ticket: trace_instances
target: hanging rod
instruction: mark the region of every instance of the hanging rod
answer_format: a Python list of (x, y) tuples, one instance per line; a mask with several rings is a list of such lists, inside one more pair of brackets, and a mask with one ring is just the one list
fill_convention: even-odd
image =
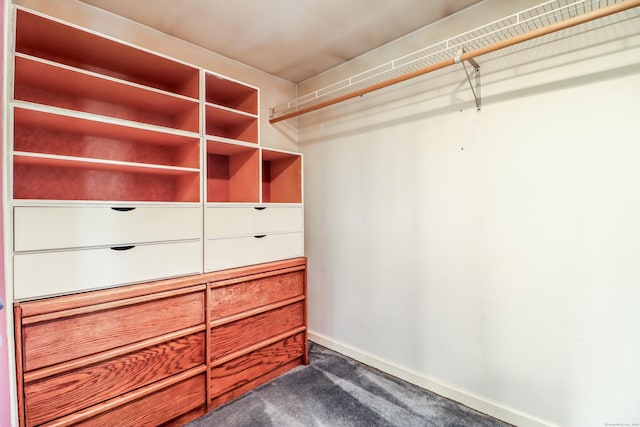
[[(584, 0), (561, 4), (560, 0), (551, 0), (539, 5), (436, 44), (359, 74), (280, 106), (273, 108), (269, 122), (272, 124), (327, 107), (437, 70), (527, 41), (591, 21), (599, 19), (640, 6), (640, 0), (627, 0), (609, 5), (612, 0)], [(299, 107), (329, 95), (376, 78), (383, 81), (347, 93), (307, 107)], [(410, 68), (421, 62), (438, 61), (428, 65), (385, 80), (385, 74), (393, 73), (402, 68)], [(499, 39), (501, 34), (510, 34), (510, 38), (472, 49), (467, 47), (481, 44), (489, 40)], [(537, 28), (538, 23), (547, 21), (547, 25)], [(519, 30), (532, 28), (534, 29), (518, 34)], [(557, 16), (564, 18), (557, 22)], [(580, 9), (585, 12), (578, 15)], [(603, 2), (608, 5), (600, 7)], [(462, 47), (463, 53), (458, 53)]]

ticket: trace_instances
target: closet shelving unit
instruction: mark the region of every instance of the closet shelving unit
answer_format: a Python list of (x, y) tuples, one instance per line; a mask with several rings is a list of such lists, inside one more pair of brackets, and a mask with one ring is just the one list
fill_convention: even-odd
[(5, 166), (10, 173), (10, 228), (13, 261), (7, 266), (12, 276), (19, 422), (21, 426), (56, 425), (181, 425), (307, 361), (306, 318), (306, 260), (303, 256), (302, 215), (302, 155), (261, 146), (259, 138), (259, 89), (205, 70), (48, 17), (18, 6), (12, 9), (15, 28), (11, 98), (7, 107), (11, 127)]
[(551, 0), (455, 36), (356, 74), (283, 104), (271, 108), (270, 123), (275, 123), (332, 105), (350, 99), (459, 63), (470, 62), (475, 69), (476, 77), (475, 88), (468, 72), (466, 72), (479, 108), (480, 102), (478, 90), (479, 82), (479, 67), (474, 58), (530, 40), (611, 15), (636, 8), (640, 6), (640, 0)]

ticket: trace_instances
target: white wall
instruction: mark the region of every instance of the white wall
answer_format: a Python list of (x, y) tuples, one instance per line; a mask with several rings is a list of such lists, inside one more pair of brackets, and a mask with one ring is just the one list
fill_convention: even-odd
[[(518, 425), (556, 425), (582, 427), (640, 423), (640, 138), (640, 13), (634, 11), (616, 25), (591, 24), (486, 58), (481, 58), (483, 109), (476, 113), (463, 70), (458, 67), (303, 116), (299, 121), (299, 142), (305, 157), (306, 254), (309, 258), (309, 321), (313, 339)], [(395, 48), (400, 56), (414, 40), (410, 37), (303, 84), (301, 94), (359, 70), (378, 55), (382, 63)], [(418, 34), (442, 34), (461, 22), (483, 25), (482, 17), (507, 3), (489, 0), (468, 13), (463, 13)]]

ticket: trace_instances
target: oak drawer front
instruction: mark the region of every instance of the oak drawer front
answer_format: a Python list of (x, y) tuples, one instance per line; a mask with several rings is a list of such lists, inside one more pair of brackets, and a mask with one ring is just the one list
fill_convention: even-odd
[(304, 324), (304, 302), (299, 302), (290, 305), (216, 327), (211, 330), (209, 345), (210, 349), (211, 359), (213, 361), (239, 350), (258, 343), (266, 339), (280, 335)]
[(210, 319), (215, 320), (247, 311), (252, 309), (303, 295), (304, 291), (304, 271), (295, 271), (288, 273), (275, 275), (220, 287), (212, 287), (209, 292), (211, 312)]
[(286, 259), (303, 256), (302, 233), (287, 233), (285, 234), (265, 234), (254, 236), (209, 240), (205, 241), (205, 271), (213, 271)]
[(73, 424), (75, 426), (85, 426), (89, 427), (104, 426), (133, 427), (153, 427), (162, 425), (182, 416), (182, 415), (204, 406), (206, 401), (205, 373), (203, 373), (123, 405), (106, 411), (92, 418)]
[(201, 273), (201, 241), (189, 241), (160, 244), (142, 245), (130, 247), (100, 248), (81, 250), (14, 254), (14, 298), (18, 300), (83, 291), (125, 284), (197, 273)]
[(294, 232), (302, 232), (302, 207), (272, 207), (255, 207), (210, 207), (205, 210), (205, 232), (206, 238), (211, 239), (223, 237), (240, 236), (259, 234)]
[(302, 358), (304, 351), (304, 333), (300, 333), (237, 358), (211, 369), (211, 376), (210, 389), (212, 397), (216, 397), (243, 385), (248, 382), (274, 371), (298, 358)]
[(54, 249), (99, 246), (111, 246), (121, 244), (198, 239), (201, 234), (201, 210), (197, 207), (147, 207), (123, 208), (95, 207), (14, 207), (15, 251), (30, 251)]
[(204, 358), (204, 332), (183, 337), (105, 361), (25, 384), (25, 403), (28, 425), (37, 425), (72, 413), (145, 386), (205, 363)]
[(177, 331), (204, 323), (204, 290), (184, 294), (82, 314), (72, 315), (30, 324), (25, 318), (22, 332), (24, 369), (26, 372), (75, 359)]

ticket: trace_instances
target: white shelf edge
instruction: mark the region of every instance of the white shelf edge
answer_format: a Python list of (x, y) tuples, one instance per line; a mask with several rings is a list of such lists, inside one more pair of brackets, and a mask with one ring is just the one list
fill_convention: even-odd
[(249, 118), (257, 119), (259, 118), (258, 114), (249, 113), (244, 111), (235, 109), (230, 107), (227, 107), (222, 105), (209, 102), (205, 102), (205, 106), (225, 111), (242, 116), (245, 116)]
[(19, 151), (14, 151), (13, 154), (15, 158), (17, 156), (44, 159), (48, 159), (66, 161), (82, 164), (82, 163), (91, 164), (99, 164), (130, 167), (142, 169), (175, 171), (189, 173), (199, 173), (201, 169), (195, 168), (188, 168), (184, 167), (163, 165), (122, 161), (80, 157), (42, 153)]
[(205, 134), (204, 137), (206, 141), (212, 141), (232, 144), (236, 145), (240, 145), (252, 148), (259, 148), (259, 144), (246, 141), (229, 138), (207, 134)]

